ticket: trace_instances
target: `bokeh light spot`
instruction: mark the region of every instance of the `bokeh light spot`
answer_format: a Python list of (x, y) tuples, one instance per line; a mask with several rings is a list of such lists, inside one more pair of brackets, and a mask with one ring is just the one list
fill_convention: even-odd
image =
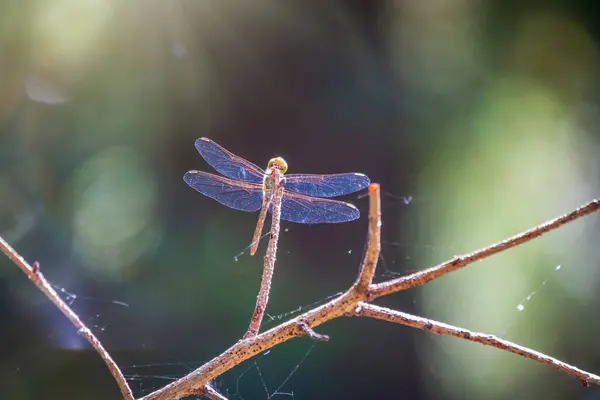
[(74, 246), (77, 253), (85, 259), (85, 264), (105, 274), (119, 274), (153, 246), (160, 236), (155, 217), (155, 209), (156, 183), (140, 155), (131, 149), (123, 147), (112, 147), (92, 157), (80, 167), (73, 179), (71, 196), (74, 200), (73, 228), (74, 232)]
[(33, 36), (34, 40), (34, 59), (41, 65), (52, 68), (78, 67), (89, 51), (94, 48), (97, 39), (106, 24), (113, 16), (113, 8), (107, 0), (51, 0), (39, 4), (34, 22)]

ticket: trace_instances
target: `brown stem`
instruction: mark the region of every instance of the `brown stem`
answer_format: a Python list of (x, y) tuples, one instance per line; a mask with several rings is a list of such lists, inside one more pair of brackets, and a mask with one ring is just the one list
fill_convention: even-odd
[(271, 182), (272, 221), (271, 224), (270, 238), (264, 260), (263, 274), (255, 308), (247, 331), (243, 338), (244, 339), (256, 336), (259, 331), (269, 299), (270, 288), (275, 266), (277, 247), (279, 238), (280, 226), (281, 208), (284, 186), (281, 181), (281, 175), (279, 169), (272, 169)]
[(119, 368), (100, 342), (91, 331), (80, 319), (77, 315), (60, 297), (44, 277), (37, 262), (32, 267), (27, 263), (24, 258), (17, 253), (1, 236), (0, 239), (0, 247), (3, 253), (25, 273), (29, 278), (55, 305), (70, 321), (76, 327), (78, 331), (92, 346), (104, 361), (120, 389), (124, 399), (130, 400), (134, 399), (132, 392)]
[(380, 188), (379, 184), (373, 183), (368, 187), (369, 195), (369, 215), (368, 246), (361, 268), (360, 272), (355, 283), (355, 290), (366, 293), (368, 288), (372, 281), (375, 271), (381, 248), (381, 221)]

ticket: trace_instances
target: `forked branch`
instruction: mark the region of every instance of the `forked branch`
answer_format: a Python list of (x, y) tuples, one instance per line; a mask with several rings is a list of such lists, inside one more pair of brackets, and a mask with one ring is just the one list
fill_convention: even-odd
[(531, 240), (574, 220), (599, 210), (600, 200), (595, 200), (563, 216), (550, 221), (499, 243), (463, 256), (459, 256), (437, 266), (403, 278), (394, 279), (380, 284), (371, 284), (380, 249), (380, 229), (381, 223), (378, 185), (374, 184), (370, 186), (369, 236), (367, 250), (360, 274), (353, 286), (339, 297), (259, 335), (239, 341), (220, 355), (178, 380), (146, 396), (143, 400), (176, 399), (192, 394), (214, 378), (253, 356), (297, 336), (308, 335), (314, 339), (313, 328), (329, 320), (343, 316), (365, 316), (397, 322), (443, 334), (459, 337), (502, 349), (555, 367), (563, 372), (576, 377), (585, 383), (600, 384), (600, 377), (543, 354), (495, 337), (458, 328), (442, 323), (367, 304), (373, 299), (425, 283), (472, 263)]
[[(213, 379), (244, 361), (257, 354), (295, 337), (307, 335), (315, 340), (328, 340), (328, 336), (315, 333), (314, 328), (327, 321), (342, 316), (363, 316), (384, 320), (461, 338), (508, 351), (552, 366), (565, 373), (578, 378), (586, 385), (591, 383), (600, 385), (600, 377), (538, 352), (493, 336), (470, 331), (432, 320), (369, 304), (373, 299), (426, 283), (465, 266), (536, 238), (567, 223), (600, 210), (600, 200), (596, 199), (569, 213), (498, 243), (465, 255), (456, 257), (439, 265), (414, 274), (377, 284), (371, 284), (380, 250), (380, 230), (381, 224), (379, 186), (373, 183), (369, 188), (370, 201), (369, 218), (369, 236), (366, 254), (357, 280), (345, 293), (329, 302), (256, 336), (252, 335), (241, 340), (221, 354), (187, 375), (144, 397), (145, 400), (176, 399), (189, 395), (202, 394), (212, 399), (226, 399), (208, 384)], [(90, 342), (107, 364), (119, 386), (125, 399), (132, 399), (131, 391), (115, 363), (94, 336), (54, 291), (37, 268), (30, 267), (5, 241), (0, 238), (0, 246), (5, 254), (27, 274), (30, 278), (59, 308)]]

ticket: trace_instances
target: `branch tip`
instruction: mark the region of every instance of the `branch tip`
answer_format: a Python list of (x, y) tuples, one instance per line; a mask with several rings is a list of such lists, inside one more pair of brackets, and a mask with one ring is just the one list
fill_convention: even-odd
[(371, 183), (368, 187), (368, 189), (369, 193), (378, 192), (380, 189), (380, 185), (377, 183)]

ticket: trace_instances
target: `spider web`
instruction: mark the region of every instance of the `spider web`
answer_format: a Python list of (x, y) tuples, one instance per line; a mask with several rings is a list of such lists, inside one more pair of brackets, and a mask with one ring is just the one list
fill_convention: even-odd
[[(296, 394), (294, 389), (296, 376), (315, 348), (318, 343), (306, 338), (300, 338), (297, 344), (285, 343), (273, 349), (268, 350), (239, 365), (222, 375), (212, 382), (213, 387), (230, 399), (259, 399), (296, 398)], [(166, 362), (123, 365), (121, 369), (134, 390), (141, 395), (145, 395), (179, 378), (201, 366), (207, 360), (178, 361), (174, 356), (165, 355), (174, 361)], [(327, 302), (339, 296), (341, 292), (279, 314), (265, 314), (266, 319), (263, 324), (263, 331), (281, 322)]]
[[(259, 398), (269, 399), (286, 398), (295, 399), (295, 378), (313, 351), (317, 344), (309, 339), (300, 339), (300, 345), (283, 344), (274, 349), (266, 351), (240, 365), (213, 381), (213, 387), (231, 399), (241, 400)], [(162, 349), (152, 348), (140, 342), (140, 346), (150, 350), (161, 358), (169, 360), (165, 362), (125, 364), (120, 367), (136, 397), (146, 395), (185, 375), (202, 365), (207, 360), (190, 360), (184, 361)], [(62, 299), (71, 307), (77, 309), (78, 303), (84, 301), (89, 312), (99, 305), (128, 309), (127, 312), (133, 312), (135, 308), (121, 300), (105, 299), (77, 294), (54, 283), (49, 282)], [(109, 316), (110, 312), (92, 312), (91, 316), (80, 316), (84, 322), (97, 336), (111, 329), (118, 330), (118, 325), (113, 325), (114, 319)], [(339, 293), (279, 314), (267, 314), (263, 327), (267, 328), (303, 312), (318, 306), (340, 295)], [(59, 332), (50, 332), (46, 338), (52, 342), (61, 342), (64, 346), (65, 340), (56, 336), (65, 334), (63, 329)], [(42, 303), (50, 303), (45, 298)], [(111, 349), (107, 346), (110, 354)]]

